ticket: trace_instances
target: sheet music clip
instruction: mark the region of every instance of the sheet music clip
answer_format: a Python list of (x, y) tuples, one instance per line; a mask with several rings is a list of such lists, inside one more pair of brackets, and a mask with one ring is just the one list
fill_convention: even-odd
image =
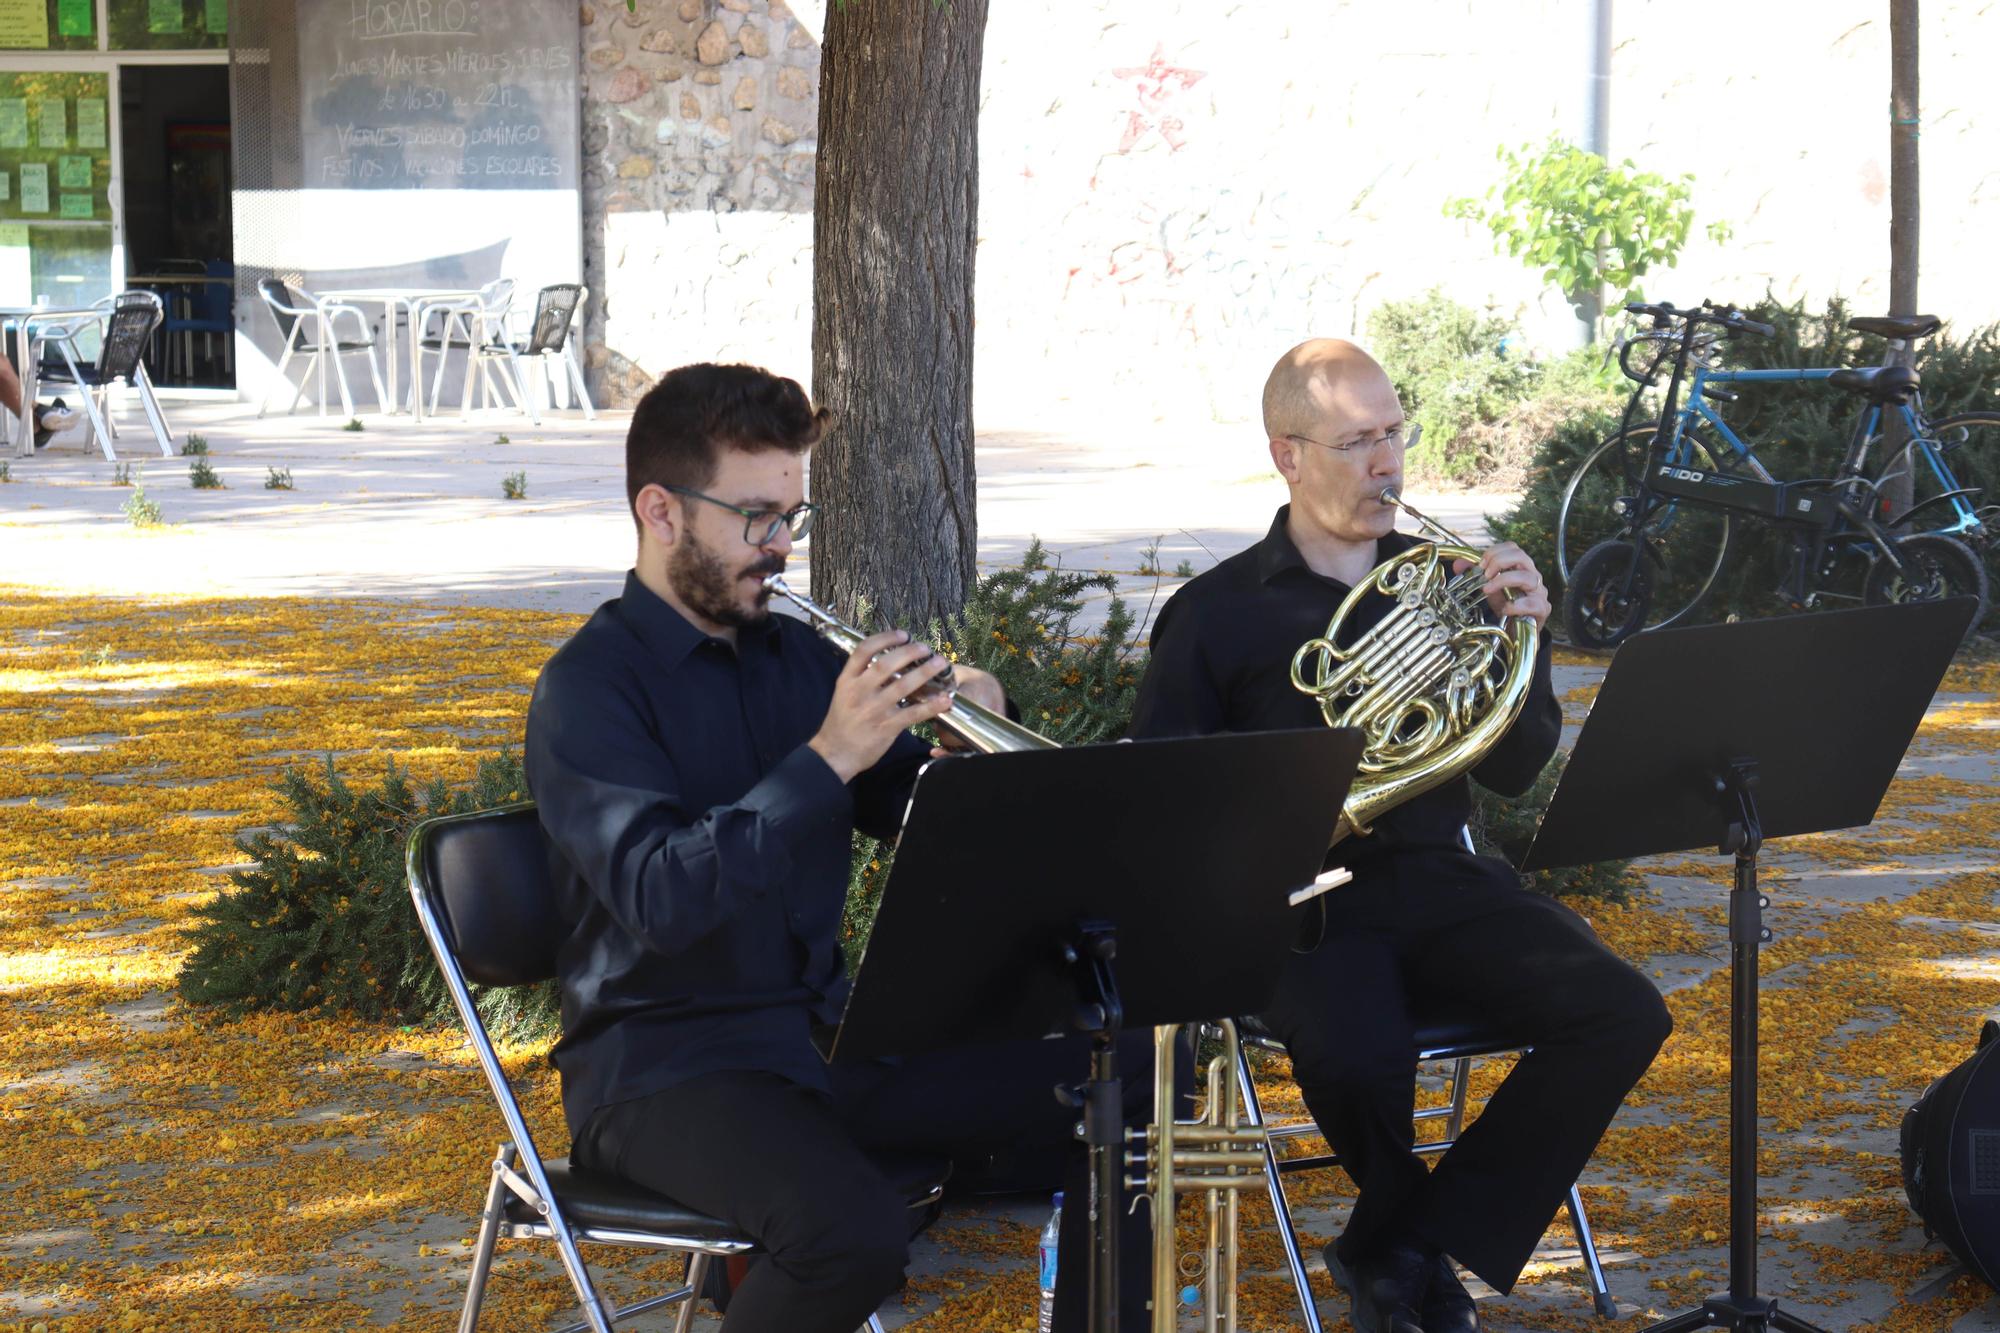
[(1296, 907), (1353, 880), (1352, 872), (1343, 867), (1336, 867), (1322, 873), (1307, 885), (1293, 891), (1288, 898), (1288, 906)]

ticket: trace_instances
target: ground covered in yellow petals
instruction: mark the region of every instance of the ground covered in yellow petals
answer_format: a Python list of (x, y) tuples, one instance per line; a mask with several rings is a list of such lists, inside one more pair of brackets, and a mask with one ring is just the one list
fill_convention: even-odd
[[(392, 760), (418, 777), (468, 778), (479, 760), (518, 742), (529, 684), (576, 616), (365, 602), (68, 600), (0, 589), (0, 1331), (454, 1328), (484, 1167), (501, 1132), (458, 1033), (291, 1015), (226, 1020), (181, 1004), (172, 991), (193, 909), (225, 886), (239, 833), (279, 823), (286, 811), (270, 783), (288, 766), (335, 763), (350, 782), (372, 784)], [(1968, 1279), (1940, 1283), (1947, 1256), (1924, 1244), (1902, 1201), (1895, 1154), (1896, 1119), (1930, 1079), (1969, 1053), (1978, 1017), (2000, 1006), (1993, 854), (2000, 669), (1986, 663), (1954, 670), (1875, 828), (1774, 844), (1767, 859), (1776, 938), (1765, 954), (1764, 1287), (1829, 1327), (1904, 1330), (1992, 1327), (1999, 1304)], [(1666, 990), (1678, 1030), (1593, 1162), (1583, 1190), (1621, 1304), (1669, 1311), (1723, 1285), (1727, 986), (1721, 909), (1729, 868), (1715, 857), (1677, 856), (1647, 864), (1647, 889), (1629, 906), (1590, 905), (1596, 928)], [(1034, 1246), (1045, 1200), (955, 1206), (924, 1242), (903, 1308), (884, 1315), (910, 1329), (986, 1333), (1032, 1328)], [(1494, 1330), (1595, 1328), (1563, 1218), (1513, 1299), (1481, 1302)], [(547, 1261), (521, 1251), (499, 1262), (484, 1327), (538, 1329), (572, 1318), (566, 1283)], [(1267, 1208), (1246, 1209), (1245, 1327), (1299, 1327)], [(1293, 1177), (1309, 1253), (1339, 1229), (1348, 1194), (1337, 1172)], [(561, 1147), (555, 1083), (535, 1048), (506, 1053), (550, 1150)], [(604, 1255), (612, 1291), (631, 1295), (672, 1275), (675, 1263)], [(1567, 666), (1563, 690), (1573, 719), (1588, 705), (1587, 667)], [(1277, 1062), (1264, 1081), (1273, 1110), (1298, 1110)], [(1505, 1070), (1498, 1062), (1475, 1073), (1475, 1102)], [(1316, 1271), (1330, 1328), (1341, 1309)]]

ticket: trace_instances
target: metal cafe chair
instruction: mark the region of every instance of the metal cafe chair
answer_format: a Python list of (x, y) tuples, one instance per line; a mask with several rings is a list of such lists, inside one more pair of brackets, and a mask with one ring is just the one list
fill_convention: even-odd
[[(541, 1156), (472, 998), (468, 983), (491, 987), (533, 985), (555, 975), (557, 948), (566, 931), (550, 888), (551, 849), (531, 802), (427, 820), (411, 832), (406, 871), (416, 914), (509, 1134), (486, 1170), (487, 1186), (460, 1333), (475, 1331), (499, 1239), (552, 1241), (578, 1297), (583, 1317), (560, 1333), (609, 1333), (615, 1322), (680, 1301), (675, 1333), (686, 1333), (712, 1259), (749, 1255), (756, 1243), (726, 1223), (629, 1183)], [(675, 1289), (613, 1310), (600, 1295), (579, 1249), (582, 1243), (683, 1253), (689, 1258), (684, 1282)], [(916, 1213), (935, 1211), (950, 1163), (913, 1156), (881, 1161)], [(883, 1333), (872, 1314), (864, 1327)]]
[[(434, 330), (426, 330), (419, 341), (419, 368), (423, 354), (434, 354), (439, 358), (430, 389), (431, 412), (436, 412), (441, 402), (442, 379), (450, 352), (462, 349), (467, 355), (460, 413), (469, 417), (477, 398), (501, 399), (501, 389), (516, 408), (531, 415), (514, 347), (504, 332), (516, 283), (512, 278), (498, 278), (481, 286), (476, 301), (434, 304), (426, 312), (440, 321)], [(502, 359), (507, 361), (507, 374), (495, 377), (494, 363)], [(420, 370), (413, 392), (421, 392)]]
[[(523, 405), (534, 424), (541, 424), (536, 399), (544, 394), (552, 406), (559, 362), (566, 370), (568, 390), (575, 403), (580, 406), (586, 419), (597, 417), (570, 337), (577, 312), (587, 296), (587, 286), (567, 283), (548, 285), (539, 291), (527, 338), (506, 340), (515, 359), (516, 373), (524, 387)], [(542, 371), (540, 394), (526, 391), (527, 378), (520, 364), (532, 359)]]
[[(1256, 1018), (1238, 1018), (1239, 1043), (1236, 1072), (1240, 1099), (1249, 1123), (1267, 1126), (1269, 1141), (1265, 1154), (1266, 1184), (1281, 1243), (1308, 1333), (1323, 1333), (1307, 1276), (1283, 1181), (1284, 1175), (1340, 1165), (1339, 1155), (1329, 1152), (1290, 1158), (1279, 1158), (1276, 1145), (1283, 1140), (1320, 1136), (1318, 1125), (1310, 1118), (1278, 1125), (1267, 1125), (1246, 1052), (1252, 1046), (1284, 1057), (1286, 1049)], [(1413, 1112), (1415, 1121), (1442, 1119), (1446, 1122), (1443, 1138), (1413, 1147), (1418, 1155), (1442, 1154), (1455, 1144), (1466, 1122), (1472, 1062), (1483, 1057), (1527, 1052), (1532, 1046), (1498, 1031), (1483, 1030), (1477, 1022), (1426, 1020), (1420, 1015), (1415, 1033), (1419, 1063), (1451, 1062), (1447, 1102)], [(1588, 1276), (1595, 1313), (1606, 1319), (1617, 1319), (1617, 1308), (1608, 1291), (1594, 1237), (1577, 1184), (1573, 1181), (1567, 1195), (1567, 1206)], [(1474, 849), (1469, 829), (1460, 833), (1468, 851)]]
[[(342, 358), (356, 354), (365, 355), (379, 404), (387, 411), (390, 407), (375, 354), (376, 337), (364, 313), (357, 306), (322, 300), (274, 276), (259, 281), (257, 290), (271, 312), (285, 343), (275, 371), (279, 381), (284, 382), (286, 369), (295, 353), (306, 353), (307, 359), (287, 416), (294, 412), (305, 393), (307, 384), (317, 370), (320, 382), (316, 395), (320, 417), (326, 414), (325, 373), (329, 362), (336, 378), (344, 415), (354, 417), (354, 408)], [(342, 339), (336, 320), (350, 315), (359, 333), (357, 337)], [(257, 413), (260, 418), (266, 414), (275, 386), (266, 395)]]
[[(52, 385), (73, 384), (78, 389), (85, 413), (106, 460), (117, 461), (113, 443), (118, 434), (109, 394), (122, 383), (136, 390), (161, 456), (173, 456), (172, 438), (143, 363), (143, 356), (163, 318), (161, 299), (149, 291), (129, 290), (99, 303), (106, 312), (81, 320), (55, 321), (34, 325), (32, 341), (40, 345), (37, 391)], [(103, 320), (101, 345), (95, 361), (78, 357), (77, 337)]]

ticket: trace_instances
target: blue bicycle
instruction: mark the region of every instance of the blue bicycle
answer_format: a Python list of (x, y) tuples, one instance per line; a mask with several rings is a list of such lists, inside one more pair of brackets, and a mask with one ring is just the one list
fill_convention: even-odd
[[(2000, 413), (1965, 413), (1933, 421), (1922, 411), (1917, 373), (1907, 364), (1908, 341), (1934, 332), (1941, 322), (1931, 317), (1852, 320), (1849, 327), (1890, 339), (1888, 364), (1870, 369), (1720, 370), (1719, 348), (1730, 337), (1774, 332), (1731, 308), (1707, 303), (1698, 310), (1635, 304), (1627, 310), (1653, 319), (1654, 329), (1621, 348), (1621, 367), (1641, 385), (1633, 404), (1665, 363), (1672, 366), (1660, 421), (1621, 430), (1594, 451), (1565, 488), (1557, 530), (1557, 561), (1565, 577), (1564, 620), (1576, 645), (1604, 649), (1643, 629), (1671, 624), (1689, 615), (1710, 591), (1729, 557), (1733, 530), (1749, 519), (1782, 529), (1784, 561), (1777, 594), (1794, 609), (1810, 608), (1831, 597), (1879, 603), (1969, 593), (1985, 600), (1985, 567), (1979, 553), (1991, 531), (1974, 489), (1958, 484), (1946, 455), (1979, 438), (2000, 446)], [(1727, 383), (1823, 381), (1864, 399), (1836, 477), (1790, 482), (1778, 481), (1710, 404), (1734, 400)], [(1885, 477), (1913, 467), (1922, 481), (1921, 498), (1900, 513), (1891, 513), (1881, 491)], [(1896, 413), (1910, 443), (1871, 475), (1867, 462), (1888, 413)], [(1935, 530), (1897, 537), (1891, 529), (1929, 525)], [(1635, 365), (1649, 347), (1659, 349), (1648, 366)]]

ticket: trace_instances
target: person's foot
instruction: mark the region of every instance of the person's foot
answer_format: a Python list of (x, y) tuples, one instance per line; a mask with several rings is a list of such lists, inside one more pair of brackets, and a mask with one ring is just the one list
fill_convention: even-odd
[(1335, 1281), (1349, 1297), (1350, 1321), (1359, 1333), (1427, 1333), (1421, 1317), (1433, 1271), (1432, 1256), (1408, 1244), (1383, 1247), (1350, 1266), (1340, 1260), (1334, 1242), (1324, 1248), (1324, 1258)]
[(35, 432), (36, 448), (43, 447), (49, 438), (75, 424), (79, 414), (65, 406), (58, 398), (50, 407), (42, 410), (38, 417)]
[(1434, 1260), (1427, 1294), (1421, 1307), (1421, 1325), (1425, 1333), (1483, 1333), (1484, 1327), (1472, 1297), (1459, 1279), (1450, 1260), (1440, 1253)]

